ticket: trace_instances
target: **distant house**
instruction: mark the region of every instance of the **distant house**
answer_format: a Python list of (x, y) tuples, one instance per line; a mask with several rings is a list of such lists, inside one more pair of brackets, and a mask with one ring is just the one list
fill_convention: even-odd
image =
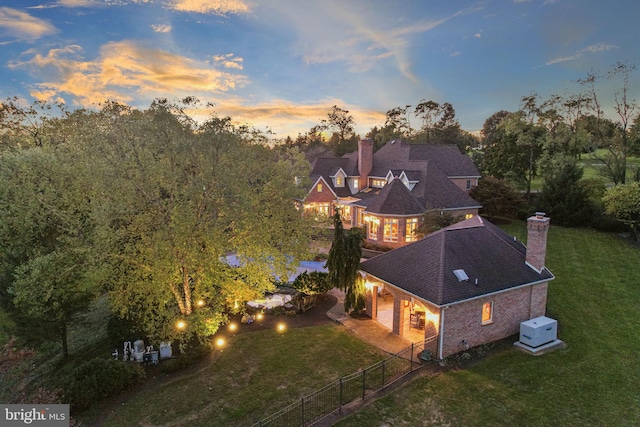
[(413, 341), (431, 339), (429, 349), (440, 359), (472, 347), (498, 340), (519, 332), (519, 323), (545, 314), (548, 283), (555, 277), (545, 266), (547, 232), (549, 227), (549, 218), (539, 212), (528, 220), (527, 247), (478, 215), (433, 233), (421, 240), (362, 262), (361, 269), (367, 283), (367, 312), (374, 320), (383, 317), (383, 307), (392, 312), (385, 313), (392, 331)]
[(341, 208), (345, 227), (359, 226), (366, 229), (366, 238), (369, 243), (395, 248), (417, 240), (414, 232), (419, 225), (424, 213), (429, 210), (447, 211), (456, 216), (469, 217), (477, 214), (480, 205), (468, 195), (468, 191), (477, 185), (480, 175), (469, 157), (461, 153), (456, 145), (410, 144), (400, 140), (390, 141), (377, 151), (373, 153), (373, 140), (359, 140), (358, 151), (336, 158), (318, 158), (312, 165), (311, 178), (313, 183), (303, 202), (305, 212), (325, 216), (333, 215), (335, 206)]

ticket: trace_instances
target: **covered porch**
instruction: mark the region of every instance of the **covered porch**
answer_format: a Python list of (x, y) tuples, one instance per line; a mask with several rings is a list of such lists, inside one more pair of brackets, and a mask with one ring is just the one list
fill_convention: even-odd
[(390, 286), (370, 284), (367, 287), (367, 304), (366, 309), (369, 316), (394, 333), (412, 342), (422, 342), (438, 335), (439, 315), (439, 310), (405, 293), (400, 292)]

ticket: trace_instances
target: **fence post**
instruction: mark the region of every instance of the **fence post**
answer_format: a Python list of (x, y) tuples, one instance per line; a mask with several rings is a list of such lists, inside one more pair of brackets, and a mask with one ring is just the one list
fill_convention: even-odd
[(362, 400), (366, 399), (365, 398), (366, 380), (366, 369), (362, 371)]
[(382, 363), (382, 387), (386, 386), (385, 385), (385, 360), (383, 360)]
[(413, 366), (414, 348), (414, 344), (412, 341), (411, 347), (410, 364), (410, 372), (414, 371), (413, 370)]
[(343, 379), (344, 378), (340, 377), (339, 382), (339, 412), (342, 413), (343, 397)]

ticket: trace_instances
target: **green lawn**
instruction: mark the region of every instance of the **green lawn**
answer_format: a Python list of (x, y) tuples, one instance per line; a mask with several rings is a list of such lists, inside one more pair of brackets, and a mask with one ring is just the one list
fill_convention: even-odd
[(188, 426), (245, 426), (250, 425), (337, 379), (383, 359), (384, 354), (354, 337), (339, 325), (328, 324), (321, 326), (290, 329), (283, 334), (270, 330), (242, 333), (231, 338), (223, 351), (217, 350), (216, 360), (199, 371), (172, 382), (157, 387), (152, 380), (138, 393), (121, 405), (117, 404), (113, 412), (108, 406), (97, 408), (79, 417), (86, 425), (92, 425), (99, 419), (102, 426), (132, 426), (155, 425)]
[[(640, 369), (637, 363), (640, 347), (640, 250), (610, 236), (592, 231), (552, 227), (549, 234), (547, 265), (557, 277), (549, 287), (548, 315), (559, 321), (559, 338), (568, 344), (567, 348), (541, 356), (530, 356), (509, 347), (466, 369), (447, 373), (431, 378), (422, 378), (404, 387), (399, 391), (376, 402), (338, 424), (339, 426), (428, 425), (477, 426), (496, 425), (567, 426), (600, 425), (615, 426), (640, 425)], [(519, 223), (504, 228), (521, 239), (525, 236), (524, 223)]]

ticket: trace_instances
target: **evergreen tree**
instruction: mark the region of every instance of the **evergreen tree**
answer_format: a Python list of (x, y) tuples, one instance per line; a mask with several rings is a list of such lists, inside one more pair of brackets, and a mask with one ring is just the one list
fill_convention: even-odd
[(361, 243), (364, 237), (363, 231), (359, 228), (355, 228), (345, 231), (340, 217), (340, 211), (336, 207), (336, 211), (333, 216), (334, 232), (334, 238), (326, 264), (328, 271), (328, 281), (334, 287), (344, 291), (346, 295), (344, 304), (345, 312), (354, 311), (358, 312), (365, 307), (364, 284), (359, 274), (360, 262), (362, 251)]
[(589, 197), (589, 190), (581, 181), (583, 170), (572, 160), (564, 159), (551, 168), (544, 182), (542, 193), (538, 201), (540, 209), (550, 215), (556, 224), (567, 226), (587, 226), (592, 224), (595, 212), (595, 208)]

